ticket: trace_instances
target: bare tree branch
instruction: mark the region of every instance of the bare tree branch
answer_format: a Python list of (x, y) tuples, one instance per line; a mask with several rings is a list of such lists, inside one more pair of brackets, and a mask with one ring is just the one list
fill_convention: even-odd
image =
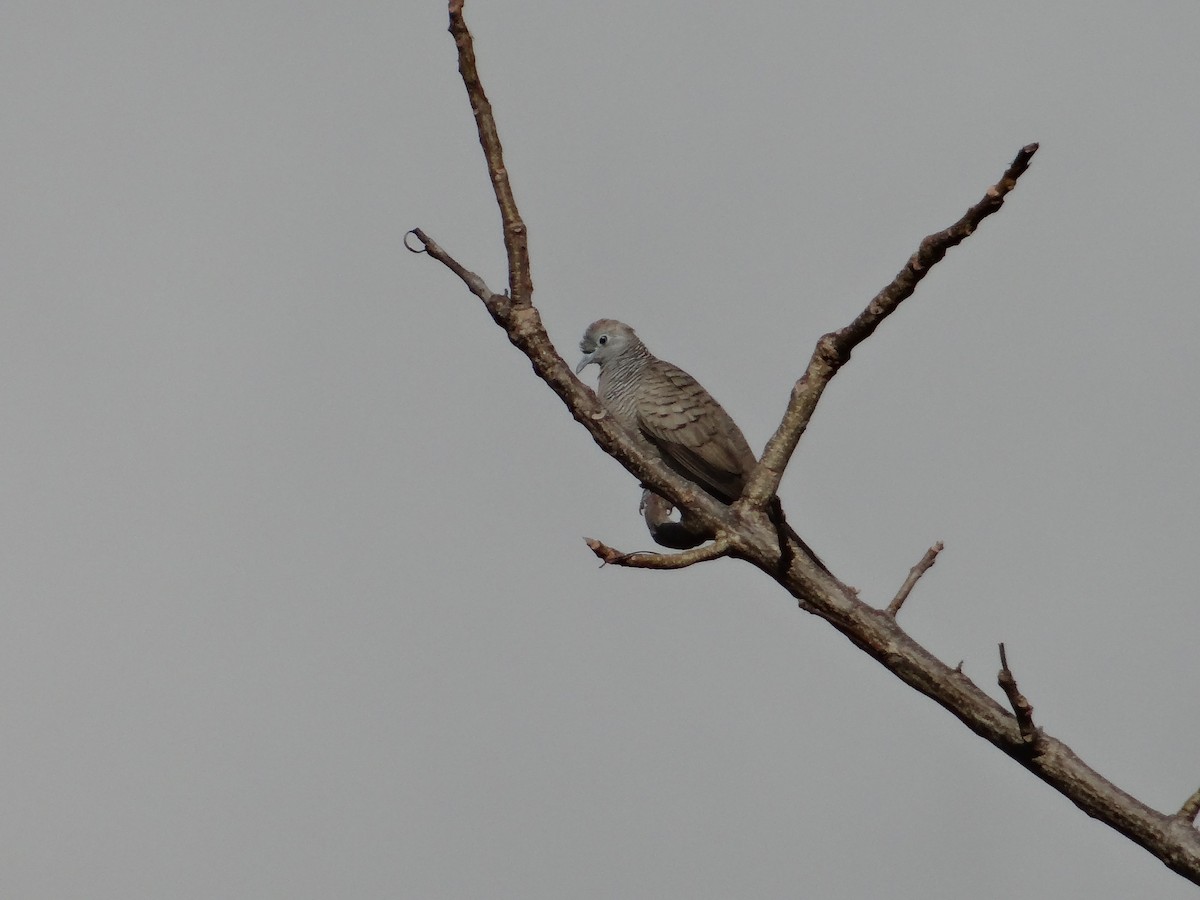
[(1014, 712), (1018, 725), (1022, 740), (1030, 744), (1036, 742), (1039, 733), (1033, 721), (1033, 707), (1019, 690), (1015, 679), (1008, 665), (1005, 645), (1002, 641), (999, 645), (999, 653), (1002, 666), (997, 679), (999, 685), (1005, 693)]
[[(1174, 871), (1200, 885), (1200, 832), (1180, 814), (1159, 813), (1121, 790), (1083, 762), (1069, 747), (1037, 728), (1032, 746), (1027, 739), (1027, 728), (958, 670), (950, 668), (904, 632), (893, 615), (860, 601), (854, 591), (814, 564), (792, 530), (775, 526), (768, 511), (783, 472), (826, 385), (851, 354), (912, 291), (929, 269), (1001, 205), (1037, 149), (1036, 143), (1023, 148), (1000, 181), (952, 227), (926, 238), (893, 283), (879, 293), (849, 326), (820, 338), (805, 375), (793, 387), (790, 404), (741, 501), (727, 507), (663, 465), (643, 438), (621, 428), (554, 350), (532, 301), (525, 230), (510, 189), (495, 124), (478, 76), (471, 39), (462, 15), (462, 0), (450, 0), (451, 31), (458, 47), (460, 66), (502, 216), (509, 267), (510, 296), (496, 295), (417, 229), (412, 232), (430, 255), (448, 267), (478, 296), (514, 345), (528, 357), (536, 374), (555, 392), (601, 448), (627, 468), (646, 487), (672, 503), (694, 525), (722, 538), (727, 546), (698, 548), (697, 557), (724, 554), (748, 561), (777, 581), (803, 608), (826, 621), (906, 684), (938, 703), (978, 735), (996, 746), (1087, 813), (1142, 846)], [(1200, 803), (1189, 800), (1185, 811)]]
[(854, 349), (874, 333), (877, 327), (909, 297), (932, 266), (973, 233), (982, 220), (1000, 209), (1006, 196), (1027, 168), (1039, 144), (1031, 143), (1022, 148), (1000, 180), (986, 191), (984, 197), (947, 229), (927, 236), (890, 284), (878, 293), (854, 321), (844, 328), (825, 335), (818, 341), (805, 373), (794, 385), (789, 403), (779, 427), (767, 444), (759, 464), (749, 478), (743, 496), (749, 504), (763, 508), (777, 491), (785, 470), (829, 382), (849, 360)]
[(652, 551), (637, 551), (630, 553), (623, 553), (592, 538), (584, 538), (585, 542), (597, 557), (607, 564), (634, 568), (657, 569), (679, 569), (728, 555), (729, 541), (725, 536), (718, 536), (715, 540), (703, 546), (676, 554), (664, 554)]
[(938, 541), (928, 549), (918, 564), (911, 569), (907, 578), (894, 598), (885, 610), (889, 615), (896, 616), (918, 581), (928, 569), (932, 567), (938, 555), (944, 548), (943, 542)]
[(462, 14), (463, 0), (449, 0), (449, 29), (458, 50), (459, 70), (470, 100), (476, 122), (479, 139), (484, 153), (497, 202), (501, 213), (509, 272), (509, 294), (515, 307), (531, 306), (533, 289), (528, 250), (528, 241), (526, 229), (517, 207), (504, 163), (501, 142), (490, 104), (478, 75), (472, 38)]

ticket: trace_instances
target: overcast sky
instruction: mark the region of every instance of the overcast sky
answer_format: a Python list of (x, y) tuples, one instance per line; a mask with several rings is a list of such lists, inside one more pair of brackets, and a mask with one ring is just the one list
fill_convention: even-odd
[[(16, 898), (822, 898), (1195, 897), (1195, 887), (1075, 807), (871, 661), (751, 567), (727, 559), (674, 574), (599, 568), (580, 537), (645, 549), (636, 482), (598, 450), (449, 271), (402, 248), (403, 232), (418, 225), (498, 290), (506, 275), (497, 217), (441, 2), (5, 2), (0, 8), (0, 348), (0, 554), (1, 896)], [(583, 328), (602, 315), (630, 322), (653, 351), (699, 377), (761, 449), (819, 335), (850, 321), (928, 233), (952, 223), (1032, 140), (1042, 147), (1004, 209), (941, 263), (833, 382), (782, 486), (790, 520), (842, 579), (882, 606), (932, 541), (947, 547), (901, 615), (912, 635), (993, 693), (1000, 639), (1041, 724), (1119, 786), (1172, 812), (1200, 785), (1200, 471), (1197, 466), (1200, 286), (1200, 6), (1195, 3), (661, 3), (478, 0), (466, 8), (530, 237), (537, 300), (554, 341), (573, 364)]]

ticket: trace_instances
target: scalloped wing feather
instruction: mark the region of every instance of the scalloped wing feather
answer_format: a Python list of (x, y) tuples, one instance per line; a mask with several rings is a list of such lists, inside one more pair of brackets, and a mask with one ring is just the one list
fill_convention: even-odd
[(665, 460), (681, 473), (720, 499), (730, 502), (740, 495), (746, 477), (756, 461), (741, 431), (721, 406), (694, 378), (671, 364), (658, 360), (644, 372), (637, 410), (637, 420), (642, 433), (663, 452)]

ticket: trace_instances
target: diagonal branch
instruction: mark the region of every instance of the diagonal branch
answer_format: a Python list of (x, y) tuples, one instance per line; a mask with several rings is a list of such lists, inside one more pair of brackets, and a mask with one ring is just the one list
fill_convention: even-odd
[(519, 213), (504, 164), (502, 147), (491, 107), (478, 74), (472, 38), (462, 14), (463, 0), (449, 0), (449, 30), (455, 41), (458, 52), (460, 73), (468, 94), (476, 122), (478, 135), (485, 157), (501, 215), (509, 267), (509, 293), (515, 306), (530, 306), (533, 288), (531, 275), (526, 227)]
[(755, 535), (738, 544), (739, 555), (772, 577), (798, 600), (801, 608), (825, 620), (904, 683), (941, 705), (973, 732), (994, 745), (1093, 818), (1108, 825), (1155, 856), (1171, 870), (1200, 885), (1200, 831), (1176, 815), (1159, 812), (1116, 786), (1078, 757), (1070, 747), (1038, 727), (1033, 744), (1028, 743), (1018, 720), (959, 671), (946, 665), (902, 629), (895, 618), (862, 602), (849, 590), (832, 590), (829, 582), (814, 579), (798, 561), (782, 573), (773, 568), (779, 557), (771, 535)]
[(1006, 196), (1027, 168), (1039, 144), (1031, 143), (1022, 148), (1001, 179), (986, 192), (983, 198), (947, 229), (927, 236), (890, 284), (877, 294), (853, 322), (838, 331), (826, 334), (819, 340), (804, 374), (793, 387), (789, 403), (779, 426), (766, 446), (761, 460), (749, 478), (743, 495), (750, 504), (763, 509), (777, 491), (785, 470), (826, 388), (839, 369), (848, 362), (854, 349), (874, 333), (877, 327), (911, 295), (932, 266), (939, 262), (947, 252), (970, 236), (982, 220), (1000, 209)]

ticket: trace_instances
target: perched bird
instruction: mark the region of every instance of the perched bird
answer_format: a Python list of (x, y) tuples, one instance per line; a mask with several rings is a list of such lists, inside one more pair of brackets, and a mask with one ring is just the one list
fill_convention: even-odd
[(610, 319), (600, 319), (588, 327), (579, 345), (585, 354), (576, 368), (577, 374), (593, 362), (600, 367), (598, 396), (614, 417), (630, 430), (641, 434), (660, 451), (663, 461), (675, 471), (726, 504), (738, 499), (757, 460), (741, 430), (717, 401), (688, 373), (652, 355), (629, 325)]
[[(610, 413), (626, 428), (641, 435), (654, 446), (667, 466), (727, 505), (738, 499), (757, 460), (742, 432), (721, 405), (693, 377), (676, 366), (652, 355), (630, 326), (612, 319), (599, 319), (588, 327), (579, 345), (584, 354), (576, 368), (577, 374), (593, 362), (601, 368), (597, 394)], [(670, 522), (671, 503), (647, 490), (643, 498), (643, 514), (656, 542), (679, 550), (695, 546), (710, 538), (686, 520)], [(777, 499), (772, 507), (779, 523), (823, 571), (830, 572), (808, 545), (785, 524)]]

